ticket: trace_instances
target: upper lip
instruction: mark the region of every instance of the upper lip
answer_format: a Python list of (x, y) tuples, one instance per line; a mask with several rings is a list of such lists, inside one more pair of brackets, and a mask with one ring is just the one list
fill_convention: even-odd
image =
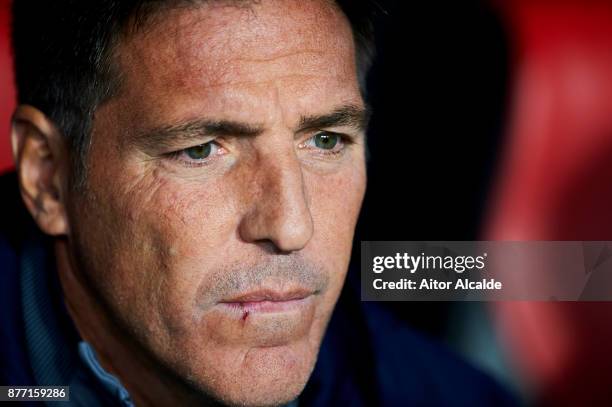
[(295, 289), (283, 292), (267, 289), (260, 289), (257, 290), (241, 293), (237, 295), (221, 301), (223, 303), (238, 303), (251, 302), (270, 301), (277, 302), (295, 300), (306, 298), (314, 293), (312, 290), (300, 289)]

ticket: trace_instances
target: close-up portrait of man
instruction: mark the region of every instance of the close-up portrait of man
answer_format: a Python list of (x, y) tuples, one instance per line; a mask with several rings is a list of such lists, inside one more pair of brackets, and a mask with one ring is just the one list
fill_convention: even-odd
[(366, 99), (365, 79), (376, 48), (369, 14), (376, 8), (370, 2), (350, 0), (41, 1), (15, 0), (11, 8), (11, 34), (18, 104), (12, 116), (11, 143), (16, 172), (2, 183), (3, 199), (13, 212), (5, 213), (0, 237), (2, 330), (0, 357), (0, 386), (70, 386), (70, 403), (83, 406), (258, 405), (509, 405), (512, 400), (497, 383), (432, 341), (422, 338), (375, 304), (360, 302), (358, 288), (344, 284), (351, 259), (355, 229), (366, 189), (366, 132), (371, 111)]

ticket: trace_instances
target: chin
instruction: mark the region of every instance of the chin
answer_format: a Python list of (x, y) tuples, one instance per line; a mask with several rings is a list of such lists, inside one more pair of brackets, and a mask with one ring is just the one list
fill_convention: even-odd
[(192, 375), (193, 384), (202, 392), (227, 405), (244, 406), (274, 406), (288, 403), (297, 398), (304, 388), (313, 370), (318, 351), (318, 345), (313, 348), (307, 339), (294, 344), (281, 346), (247, 348), (224, 352), (223, 356), (217, 359), (217, 363), (209, 363), (194, 371), (202, 373)]

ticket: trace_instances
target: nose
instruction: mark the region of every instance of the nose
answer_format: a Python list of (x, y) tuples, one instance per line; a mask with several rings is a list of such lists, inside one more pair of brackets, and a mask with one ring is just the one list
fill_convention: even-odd
[(300, 250), (306, 246), (313, 233), (313, 223), (307, 196), (302, 169), (296, 151), (292, 149), (283, 154), (274, 154), (260, 155), (256, 165), (255, 185), (250, 186), (254, 192), (250, 198), (250, 205), (239, 226), (239, 233), (242, 240), (253, 243), (266, 243), (274, 245), (276, 251), (288, 253)]

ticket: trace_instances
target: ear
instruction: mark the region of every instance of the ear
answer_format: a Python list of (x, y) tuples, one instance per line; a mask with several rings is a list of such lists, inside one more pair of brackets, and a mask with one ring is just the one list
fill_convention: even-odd
[(68, 234), (68, 221), (66, 215), (66, 201), (68, 181), (68, 152), (65, 141), (60, 132), (49, 118), (36, 108), (26, 105), (21, 105), (14, 111), (11, 136), (13, 155), (16, 166), (21, 195), (29, 211), (42, 231), (50, 235), (56, 236)]

